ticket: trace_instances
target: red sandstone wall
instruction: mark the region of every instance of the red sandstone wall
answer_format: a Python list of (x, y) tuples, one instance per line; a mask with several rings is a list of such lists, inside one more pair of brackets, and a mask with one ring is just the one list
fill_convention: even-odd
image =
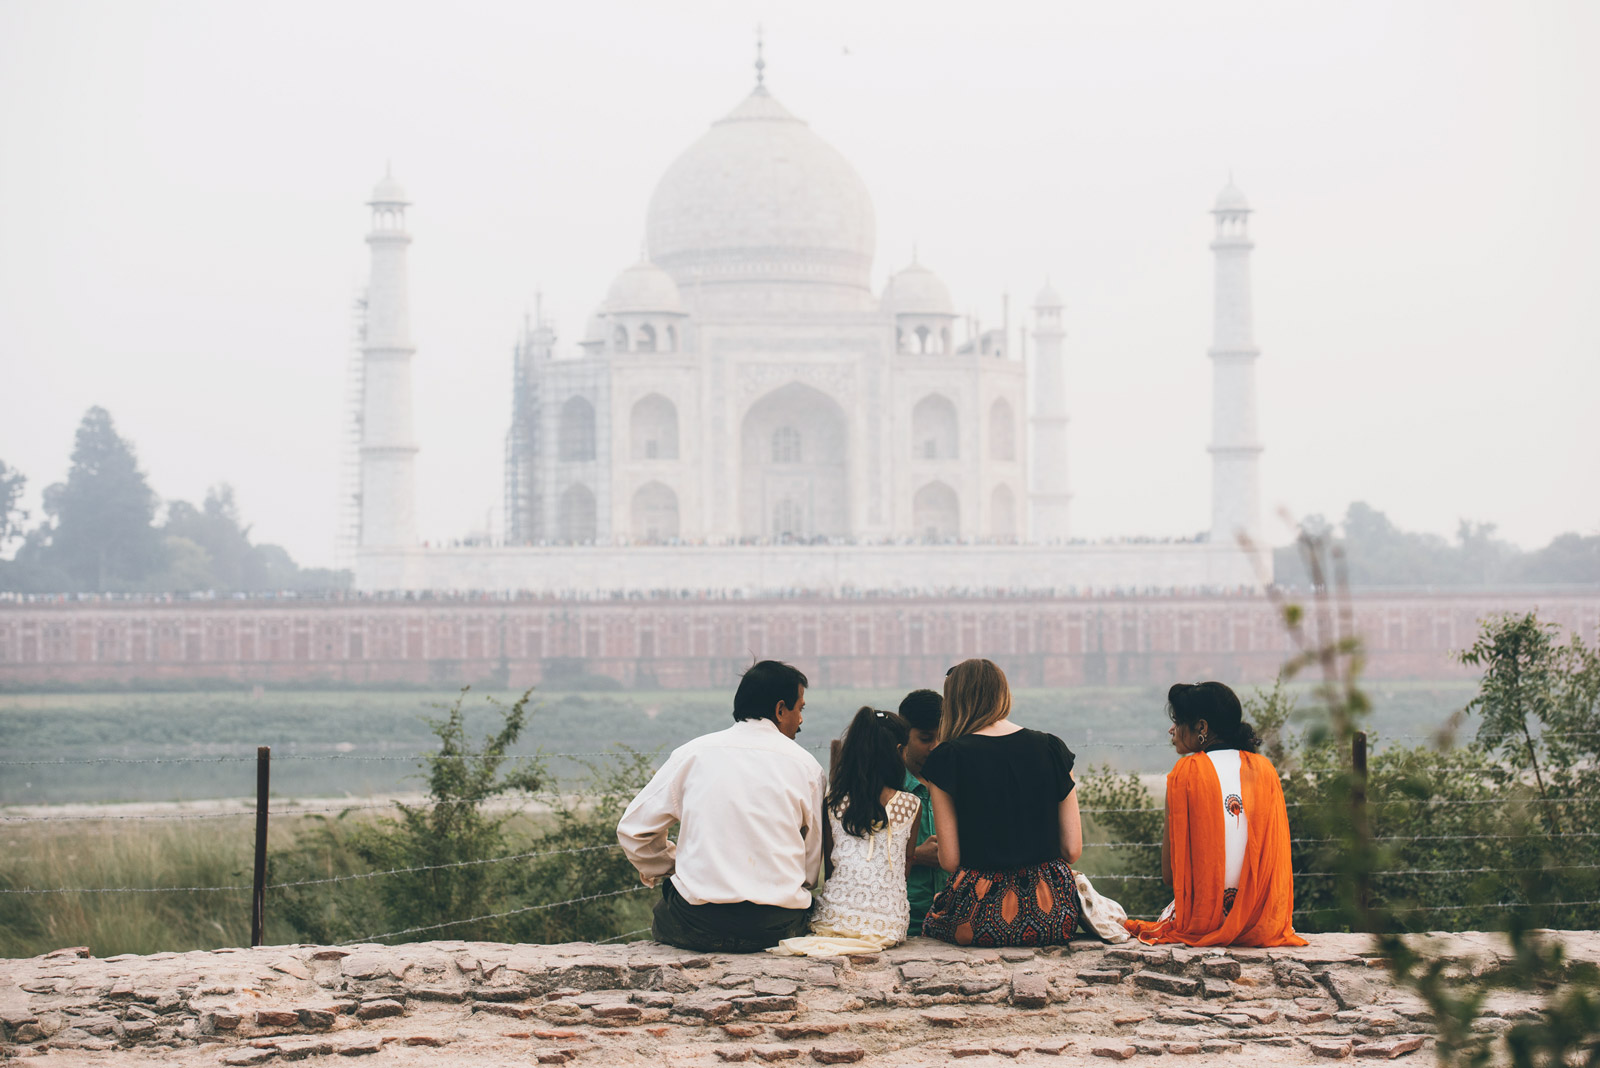
[[(951, 662), (979, 654), (1001, 662), (1016, 686), (1139, 684), (1159, 679), (1218, 677), (1247, 682), (1270, 681), (1292, 649), (1272, 602), (1259, 596), (1154, 598), (657, 601), (451, 600), (314, 602), (265, 600), (159, 603), (0, 603), (0, 687), (219, 679), (259, 683), (455, 684), (494, 681), (517, 687), (543, 683), (564, 671), (608, 676), (625, 684), (675, 689), (725, 686), (753, 657), (777, 657), (799, 663), (818, 687), (900, 687), (940, 675)], [(1492, 594), (1358, 595), (1351, 604), (1356, 628), (1366, 643), (1370, 679), (1443, 679), (1467, 675), (1450, 655), (1472, 642), (1480, 617), (1531, 610), (1592, 642), (1600, 638), (1600, 594)]]

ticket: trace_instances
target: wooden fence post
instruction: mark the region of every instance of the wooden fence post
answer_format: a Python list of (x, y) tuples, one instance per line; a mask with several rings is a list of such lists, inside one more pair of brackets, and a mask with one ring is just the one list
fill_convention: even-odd
[(1352, 750), (1352, 768), (1351, 811), (1352, 825), (1360, 856), (1361, 869), (1356, 884), (1356, 905), (1362, 928), (1370, 927), (1368, 915), (1370, 907), (1370, 873), (1367, 869), (1369, 861), (1370, 831), (1369, 815), (1367, 810), (1368, 740), (1366, 732), (1358, 731), (1353, 735)]
[(257, 751), (257, 793), (255, 839), (254, 873), (251, 912), (250, 945), (254, 947), (261, 945), (264, 937), (264, 898), (267, 856), (268, 811), (270, 772), (270, 746), (260, 746)]

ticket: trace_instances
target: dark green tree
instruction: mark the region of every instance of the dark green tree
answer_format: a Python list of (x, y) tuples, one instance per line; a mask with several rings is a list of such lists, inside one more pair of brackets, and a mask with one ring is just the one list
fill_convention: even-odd
[(133, 447), (118, 434), (108, 411), (97, 406), (88, 410), (78, 428), (67, 481), (46, 488), (43, 507), (50, 521), (42, 563), (59, 568), (77, 590), (99, 591), (134, 587), (166, 564), (166, 551), (161, 533), (153, 526), (158, 500), (139, 467)]
[(241, 524), (232, 486), (225, 484), (210, 487), (200, 509), (185, 501), (169, 502), (164, 529), (166, 536), (186, 539), (203, 549), (210, 561), (208, 586), (215, 589), (233, 591), (267, 589), (264, 563), (258, 558), (257, 547), (250, 545), (249, 528)]
[(0, 460), (0, 551), (11, 541), (23, 535), (23, 525), (27, 518), (28, 513), (19, 506), (26, 483), (26, 477)]

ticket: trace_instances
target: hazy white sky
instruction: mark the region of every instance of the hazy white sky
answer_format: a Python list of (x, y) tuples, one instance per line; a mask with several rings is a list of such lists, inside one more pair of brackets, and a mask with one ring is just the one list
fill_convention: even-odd
[(1600, 6), (1592, 3), (927, 3), (250, 4), (10, 1), (0, 4), (0, 458), (26, 472), (36, 516), (39, 490), (64, 476), (74, 427), (88, 405), (108, 406), (163, 497), (199, 498), (212, 481), (231, 480), (255, 532), (312, 564), (331, 559), (349, 303), (366, 272), (367, 194), (389, 160), (409, 192), (421, 535), (448, 539), (498, 516), (512, 340), (539, 287), (569, 346), (616, 273), (637, 258), (649, 195), (666, 165), (751, 88), (754, 25), (766, 25), (769, 88), (856, 165), (876, 199), (879, 282), (918, 247), (964, 307), (997, 324), (1004, 291), (1017, 314), (1049, 275), (1066, 300), (1078, 534), (1191, 534), (1209, 523), (1210, 203), (1231, 169), (1253, 203), (1264, 492), (1269, 506), (1334, 514), (1364, 498), (1407, 526), (1450, 533), (1460, 517), (1490, 521), (1529, 547), (1563, 531), (1600, 532), (1600, 63)]

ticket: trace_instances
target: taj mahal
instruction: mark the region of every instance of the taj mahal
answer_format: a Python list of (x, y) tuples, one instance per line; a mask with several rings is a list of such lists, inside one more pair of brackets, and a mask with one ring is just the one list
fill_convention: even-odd
[(354, 390), (347, 530), (359, 590), (477, 589), (566, 593), (590, 590), (891, 591), (976, 587), (1017, 591), (1257, 587), (1270, 580), (1270, 553), (1241, 549), (1241, 533), (1261, 543), (1247, 199), (1230, 182), (1214, 203), (1215, 298), (1212, 441), (1213, 485), (1209, 537), (1183, 542), (1097, 543), (1072, 540), (1067, 355), (1062, 296), (1044, 284), (1022, 329), (974, 329), (932, 267), (914, 261), (874, 291), (875, 217), (872, 196), (850, 163), (767, 90), (759, 57), (755, 89), (666, 167), (650, 199), (641, 257), (613, 280), (573, 351), (558, 352), (555, 329), (540, 316), (524, 323), (515, 346), (504, 463), (504, 537), (467, 546), (422, 546), (415, 525), (412, 361), (419, 358), (407, 321), (407, 194), (389, 175), (372, 192), (371, 264)]

